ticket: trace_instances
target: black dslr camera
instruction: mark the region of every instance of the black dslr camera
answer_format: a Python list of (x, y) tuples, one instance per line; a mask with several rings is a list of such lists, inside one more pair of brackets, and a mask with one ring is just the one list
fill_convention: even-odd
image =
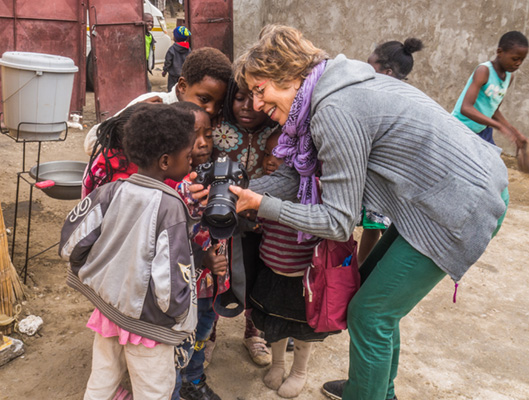
[(210, 162), (199, 165), (196, 169), (197, 177), (194, 182), (202, 184), (205, 187), (211, 185), (208, 201), (202, 217), (202, 224), (209, 229), (212, 238), (217, 239), (225, 239), (232, 236), (237, 226), (238, 219), (236, 209), (237, 196), (229, 190), (229, 185), (235, 185), (245, 189), (248, 187), (249, 179), (246, 171), (242, 164), (238, 162), (233, 162), (228, 156), (220, 157), (213, 163)]

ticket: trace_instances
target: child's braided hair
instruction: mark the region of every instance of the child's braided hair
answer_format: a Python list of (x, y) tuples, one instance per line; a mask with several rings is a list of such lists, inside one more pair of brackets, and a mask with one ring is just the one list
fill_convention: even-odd
[[(91, 167), (101, 154), (105, 160), (105, 176), (95, 176), (90, 167), (88, 171), (89, 178), (92, 183), (92, 187), (97, 187), (112, 181), (115, 172), (125, 172), (128, 168), (130, 164), (128, 158), (124, 155), (123, 146), (124, 126), (131, 116), (142, 104), (138, 103), (125, 109), (119, 114), (102, 122), (98, 128), (96, 133), (97, 139), (88, 164)], [(113, 169), (111, 165), (111, 160), (120, 156), (124, 156), (119, 159), (119, 165), (118, 169)]]

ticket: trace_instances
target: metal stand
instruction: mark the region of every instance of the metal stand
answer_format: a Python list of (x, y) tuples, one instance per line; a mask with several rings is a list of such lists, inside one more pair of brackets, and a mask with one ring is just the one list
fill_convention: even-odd
[[(24, 283), (26, 285), (28, 264), (29, 260), (40, 255), (54, 247), (59, 243), (57, 243), (36, 254), (29, 256), (30, 240), (30, 235), (32, 212), (33, 188), (38, 182), (40, 164), (41, 142), (65, 141), (68, 133), (68, 127), (66, 121), (61, 122), (47, 123), (28, 123), (22, 122), (18, 124), (16, 137), (9, 135), (9, 130), (1, 130), (1, 133), (18, 143), (23, 143), (22, 171), (17, 173), (17, 180), (16, 197), (13, 226), (13, 236), (11, 252), (11, 258), (14, 264), (14, 254), (15, 250), (18, 212), (20, 188), (21, 179), (30, 185), (29, 197), (28, 216), (26, 242), (25, 260), (23, 268), (18, 272), (23, 278)], [(24, 125), (37, 125), (42, 126), (58, 124), (64, 124), (65, 128), (64, 133), (64, 137), (60, 137), (56, 139), (40, 140), (33, 139), (29, 140), (20, 138), (20, 127)], [(26, 143), (31, 143), (34, 142), (38, 143), (36, 172), (34, 180), (29, 174), (29, 170), (26, 170)]]

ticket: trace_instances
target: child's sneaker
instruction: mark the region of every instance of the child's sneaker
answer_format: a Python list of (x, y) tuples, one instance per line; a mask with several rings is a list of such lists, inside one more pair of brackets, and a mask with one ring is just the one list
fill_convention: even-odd
[(260, 366), (265, 366), (271, 364), (271, 354), (270, 350), (266, 347), (266, 341), (262, 338), (258, 336), (253, 336), (244, 339), (243, 342), (248, 351), (251, 358), (254, 363)]
[(180, 398), (184, 400), (222, 400), (207, 384), (205, 375), (204, 374), (198, 383), (188, 382), (182, 382), (182, 386), (180, 390)]

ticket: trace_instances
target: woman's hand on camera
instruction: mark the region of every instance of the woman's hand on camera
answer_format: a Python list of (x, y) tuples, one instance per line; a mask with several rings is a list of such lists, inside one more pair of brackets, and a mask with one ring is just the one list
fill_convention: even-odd
[(241, 217), (249, 220), (250, 221), (256, 221), (257, 217), (257, 210), (245, 210), (238, 214)]
[(252, 191), (248, 189), (243, 189), (237, 186), (230, 185), (230, 191), (239, 197), (238, 198), (236, 212), (239, 213), (245, 210), (258, 210), (260, 206), (263, 196)]
[[(192, 184), (189, 186), (189, 190), (193, 199), (205, 206), (207, 205), (207, 197), (209, 193), (209, 188), (204, 188), (203, 184)], [(197, 175), (198, 174), (194, 171), (190, 174), (189, 178), (193, 181), (196, 179)]]

